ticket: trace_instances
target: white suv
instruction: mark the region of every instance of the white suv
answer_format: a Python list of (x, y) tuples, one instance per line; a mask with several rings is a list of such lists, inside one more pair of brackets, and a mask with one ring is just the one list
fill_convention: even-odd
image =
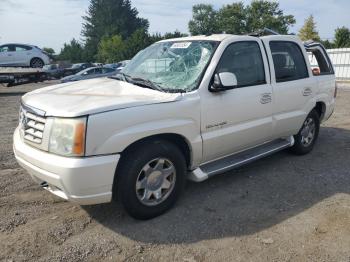
[[(62, 84), (37, 90), (22, 97), (19, 125), (14, 134), (14, 152), (18, 162), (46, 189), (60, 197), (81, 204), (98, 204), (119, 198), (129, 214), (136, 218), (147, 219), (163, 213), (173, 205), (184, 187), (186, 179), (199, 182), (280, 150), (288, 148), (296, 154), (305, 154), (311, 151), (317, 139), (321, 121), (328, 120), (334, 109), (336, 88), (333, 67), (322, 45), (312, 42), (305, 47), (296, 36), (273, 36), (257, 37), (222, 34), (165, 40), (152, 45), (135, 56), (122, 72), (114, 77)], [(313, 73), (308, 60), (309, 52), (315, 57), (319, 65), (318, 73)]]
[(50, 59), (48, 55), (42, 50), (36, 46), (19, 44), (6, 44), (0, 46), (0, 66), (20, 66), (37, 68), (41, 68), (45, 65), (50, 64)]

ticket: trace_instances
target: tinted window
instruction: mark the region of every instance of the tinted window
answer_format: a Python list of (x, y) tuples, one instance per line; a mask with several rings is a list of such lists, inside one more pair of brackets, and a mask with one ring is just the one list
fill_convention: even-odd
[(234, 43), (227, 47), (222, 56), (217, 68), (217, 73), (224, 72), (231, 72), (235, 74), (237, 81), (238, 87), (262, 84), (266, 83), (265, 78), (264, 66), (261, 53), (260, 48), (257, 42), (253, 41), (248, 41), (244, 42), (240, 42)]
[(16, 45), (15, 48), (16, 51), (27, 51), (32, 49), (32, 48), (28, 46)]
[(115, 71), (114, 69), (110, 68), (103, 68), (102, 71), (103, 69), (103, 73), (109, 73)]
[(0, 48), (0, 52), (8, 52), (9, 50), (9, 46), (1, 46)]
[(300, 48), (296, 43), (292, 42), (288, 42), (282, 41), (284, 42), (270, 41), (270, 47), (272, 54), (274, 65), (276, 78), (276, 82), (280, 82), (291, 81), (299, 79), (307, 78), (309, 76), (308, 73), (307, 68), (303, 54)]
[(90, 75), (91, 74), (95, 74), (95, 69), (91, 69), (86, 71), (88, 75), (89, 74)]
[(102, 68), (95, 68), (95, 74), (102, 74)]

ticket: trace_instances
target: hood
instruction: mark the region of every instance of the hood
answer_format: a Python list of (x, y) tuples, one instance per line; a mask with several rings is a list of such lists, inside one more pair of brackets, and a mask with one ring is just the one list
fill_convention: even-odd
[(30, 92), (22, 97), (22, 102), (26, 105), (46, 112), (45, 115), (50, 116), (73, 117), (103, 112), (105, 111), (121, 109), (151, 104), (171, 102), (181, 99), (182, 95), (178, 93), (165, 93), (137, 86), (132, 84), (109, 78), (99, 78), (90, 80), (66, 83), (47, 87)]

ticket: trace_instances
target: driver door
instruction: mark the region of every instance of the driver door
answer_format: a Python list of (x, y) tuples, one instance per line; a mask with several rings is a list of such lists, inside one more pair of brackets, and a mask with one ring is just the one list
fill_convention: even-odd
[(203, 143), (203, 162), (207, 162), (263, 143), (271, 139), (272, 135), (272, 119), (273, 105), (272, 101), (273, 97), (268, 71), (267, 59), (261, 42), (252, 40), (234, 42), (228, 45), (224, 51), (217, 66), (215, 73), (229, 72), (235, 74), (237, 81), (237, 86), (229, 90), (218, 92), (211, 92), (207, 90), (203, 94), (201, 108), (202, 115), (201, 128)]

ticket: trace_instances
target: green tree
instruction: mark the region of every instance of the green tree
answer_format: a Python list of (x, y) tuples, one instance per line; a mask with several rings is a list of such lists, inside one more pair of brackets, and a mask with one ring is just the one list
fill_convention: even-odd
[(300, 30), (298, 34), (301, 40), (305, 41), (309, 40), (320, 41), (320, 38), (317, 30), (316, 29), (316, 23), (315, 23), (313, 15), (310, 15), (305, 21), (304, 25), (303, 26)]
[(329, 49), (334, 48), (334, 43), (330, 41), (328, 39), (326, 40), (321, 40), (321, 42), (326, 49)]
[(295, 24), (296, 21), (293, 15), (284, 15), (284, 13), (279, 7), (279, 2), (274, 2), (266, 1), (260, 0), (262, 1), (254, 1), (246, 7), (246, 33), (257, 31), (266, 27), (275, 31), (281, 34), (287, 34), (288, 30), (291, 25)]
[(53, 48), (44, 47), (41, 49), (47, 53), (52, 56), (55, 55), (55, 52)]
[(132, 7), (130, 0), (91, 0), (87, 15), (83, 17), (84, 20), (82, 34), (85, 38), (85, 43), (86, 53), (88, 60), (94, 60), (97, 52), (98, 46), (102, 38), (115, 36), (118, 35), (125, 39), (131, 36), (136, 30), (141, 29), (147, 30), (149, 26), (148, 20), (139, 17), (137, 9)]
[(127, 49), (125, 53), (125, 59), (130, 59), (140, 51), (148, 46), (153, 43), (153, 42), (150, 36), (145, 30), (141, 29), (139, 29), (134, 32), (125, 42)]
[(107, 63), (111, 63), (120, 61), (126, 59), (126, 49), (127, 47), (121, 36), (117, 35), (114, 35), (116, 36), (102, 38), (98, 46), (98, 49), (97, 58), (99, 62)]
[(188, 26), (191, 34), (194, 35), (210, 34), (219, 32), (218, 31), (217, 22), (217, 12), (214, 8), (213, 5), (207, 4), (199, 4), (193, 6), (192, 11), (193, 18), (190, 21)]
[(338, 28), (335, 31), (334, 47), (336, 48), (339, 48), (350, 47), (350, 31), (347, 27), (343, 26), (344, 27)]
[(276, 31), (282, 34), (287, 34), (290, 26), (296, 23), (294, 15), (284, 15), (283, 11), (279, 8), (279, 3), (262, 0), (255, 0), (249, 5), (244, 6), (243, 2), (238, 2), (224, 6), (218, 11), (214, 10), (212, 5), (201, 4), (193, 6), (193, 17), (189, 24), (189, 30), (192, 35), (201, 34), (208, 34), (224, 32), (234, 34), (242, 34), (251, 33), (262, 29), (266, 27)]
[(84, 49), (82, 45), (75, 39), (73, 38), (69, 44), (65, 43), (63, 48), (62, 48), (60, 53), (57, 58), (58, 60), (69, 61), (72, 63), (84, 62)]
[(164, 34), (165, 35), (160, 38), (164, 39), (179, 38), (183, 37), (187, 37), (189, 35), (187, 34), (179, 32), (181, 31), (176, 30), (173, 32), (168, 32)]
[(226, 5), (221, 8), (218, 13), (218, 23), (219, 31), (231, 34), (242, 34), (247, 32), (246, 25), (246, 21), (247, 13), (244, 5), (242, 2), (239, 2), (227, 5)]

